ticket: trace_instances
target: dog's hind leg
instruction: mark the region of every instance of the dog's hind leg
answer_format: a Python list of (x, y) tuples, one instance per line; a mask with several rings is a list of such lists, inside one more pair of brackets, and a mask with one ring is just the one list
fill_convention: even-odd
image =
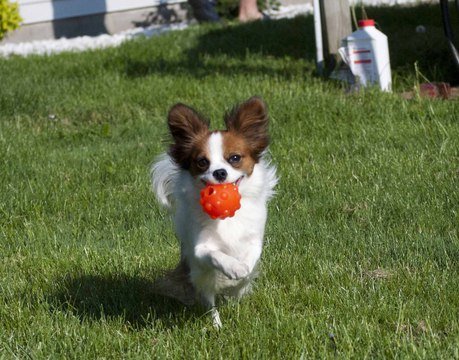
[(153, 284), (153, 292), (160, 295), (174, 298), (186, 305), (193, 305), (195, 302), (195, 290), (190, 280), (189, 275), (190, 270), (188, 265), (185, 260), (182, 260), (175, 269), (166, 272), (161, 276), (157, 278)]
[(220, 316), (215, 304), (215, 294), (212, 294), (208, 293), (206, 294), (201, 294), (201, 299), (202, 303), (206, 308), (211, 315), (214, 328), (218, 330), (222, 327)]

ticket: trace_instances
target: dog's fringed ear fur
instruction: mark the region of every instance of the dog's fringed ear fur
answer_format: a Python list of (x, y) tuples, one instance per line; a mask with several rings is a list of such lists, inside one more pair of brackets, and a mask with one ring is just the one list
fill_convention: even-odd
[(198, 140), (207, 134), (209, 129), (209, 122), (193, 109), (190, 107), (181, 103), (178, 103), (171, 108), (168, 115), (168, 123), (169, 129), (174, 141), (174, 143), (170, 145), (169, 154), (180, 166), (186, 169), (189, 167), (189, 157), (192, 149)]
[(257, 161), (269, 144), (268, 124), (269, 120), (267, 112), (267, 106), (260, 97), (254, 96), (238, 106), (234, 107), (225, 117), (225, 123), (228, 131), (233, 132), (245, 138), (251, 150), (253, 156)]

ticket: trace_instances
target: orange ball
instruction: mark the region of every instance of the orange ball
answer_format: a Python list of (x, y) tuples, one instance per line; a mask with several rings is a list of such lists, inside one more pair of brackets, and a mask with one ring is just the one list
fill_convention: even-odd
[(201, 196), (200, 203), (204, 211), (213, 219), (223, 219), (234, 216), (235, 212), (241, 207), (240, 202), (241, 197), (238, 191), (238, 187), (233, 184), (208, 184), (205, 188), (201, 190)]

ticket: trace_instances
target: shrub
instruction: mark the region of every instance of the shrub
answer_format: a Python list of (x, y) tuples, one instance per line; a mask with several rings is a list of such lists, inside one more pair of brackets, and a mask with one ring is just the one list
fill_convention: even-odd
[(11, 3), (7, 0), (0, 0), (0, 40), (2, 40), (7, 33), (18, 28), (22, 19), (19, 14), (17, 2)]

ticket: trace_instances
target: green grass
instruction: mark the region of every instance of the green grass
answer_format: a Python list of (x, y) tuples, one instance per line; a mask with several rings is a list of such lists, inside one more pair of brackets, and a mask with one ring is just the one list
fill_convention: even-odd
[[(459, 120), (458, 101), (403, 100), (398, 93), (416, 86), (415, 60), (428, 79), (449, 81), (457, 76), (443, 40), (438, 8), (426, 6), (409, 9), (367, 9), (391, 39), (395, 94), (383, 94), (373, 91), (347, 96), (338, 84), (325, 82), (314, 75), (312, 17), (224, 27), (196, 27), (152, 39), (140, 39), (115, 49), (77, 54), (0, 60), (0, 358), (237, 358), (459, 358)], [(151, 283), (160, 271), (177, 263), (178, 249), (168, 215), (158, 207), (149, 189), (149, 166), (154, 156), (165, 149), (167, 141), (165, 119), (169, 106), (178, 101), (188, 103), (207, 114), (215, 127), (221, 127), (223, 110), (254, 94), (262, 95), (270, 106), (272, 142), (271, 153), (281, 178), (276, 198), (271, 202), (261, 274), (253, 294), (239, 303), (222, 303), (221, 314), (224, 328), (216, 333), (201, 308), (189, 308), (151, 293)], [(413, 28), (420, 23), (428, 28), (427, 34), (417, 35)]]

